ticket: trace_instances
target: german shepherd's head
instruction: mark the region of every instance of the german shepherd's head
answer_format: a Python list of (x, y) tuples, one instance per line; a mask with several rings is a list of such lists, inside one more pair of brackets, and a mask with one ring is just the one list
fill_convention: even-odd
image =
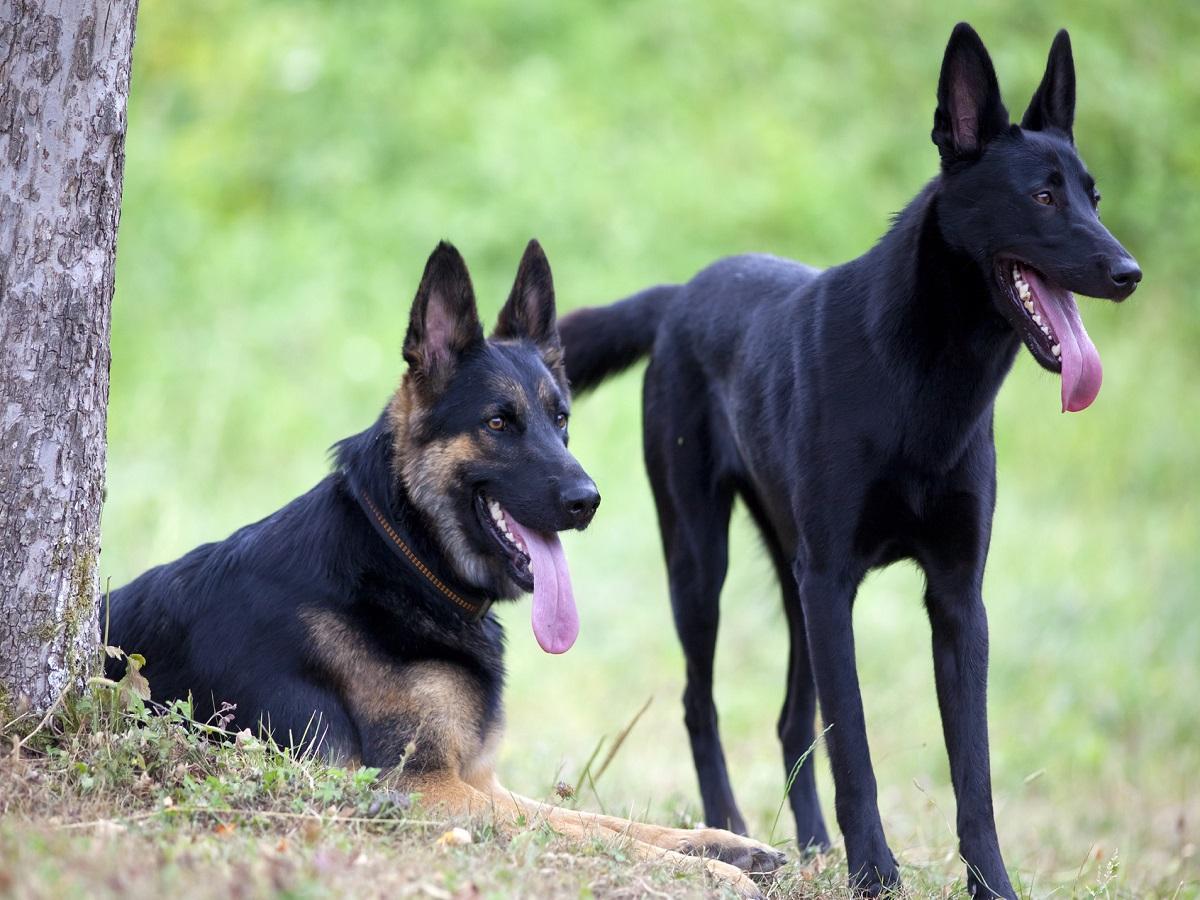
[(573, 641), (571, 588), (556, 532), (587, 527), (601, 499), (595, 484), (567, 449), (570, 402), (557, 326), (552, 272), (540, 245), (532, 240), (523, 255), (511, 293), (490, 338), (484, 336), (467, 267), (458, 250), (443, 241), (430, 257), (414, 301), (403, 353), (409, 368), (389, 407), (395, 474), (436, 533), (448, 561), (465, 581), (492, 597), (511, 598), (532, 590), (535, 596), (534, 622), (542, 647), (558, 653)]
[(1084, 327), (1071, 292), (1119, 301), (1132, 294), (1143, 275), (1134, 259), (1099, 220), (1100, 193), (1074, 145), (1075, 71), (1068, 32), (1059, 31), (1052, 44), (1045, 73), (1019, 125), (1010, 123), (989, 55), (977, 33), (964, 22), (953, 30), (943, 59), (932, 138), (940, 151), (943, 175), (938, 211), (946, 240), (975, 260), (986, 274), (992, 300), (1040, 365), (1062, 376), (1063, 410), (1077, 411), (1090, 405), (1099, 391), (1102, 373), (1099, 356)]

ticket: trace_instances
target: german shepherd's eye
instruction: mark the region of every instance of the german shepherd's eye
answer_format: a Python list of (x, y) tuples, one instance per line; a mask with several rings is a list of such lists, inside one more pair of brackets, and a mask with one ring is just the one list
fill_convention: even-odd
[(558, 413), (555, 419), (555, 423), (560, 430), (567, 428), (568, 416), (564, 413)]
[(1033, 199), (1040, 204), (1049, 206), (1054, 204), (1054, 200), (1053, 195), (1048, 191), (1039, 191), (1033, 195)]
[(488, 419), (486, 424), (489, 429), (495, 431), (502, 431), (506, 429), (507, 423), (504, 417), (497, 415)]

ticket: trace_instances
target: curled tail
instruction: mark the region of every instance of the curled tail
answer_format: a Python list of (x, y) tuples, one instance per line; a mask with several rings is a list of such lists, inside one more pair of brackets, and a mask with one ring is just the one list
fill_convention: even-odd
[(679, 285), (659, 285), (645, 290), (608, 306), (585, 308), (572, 312), (559, 321), (558, 328), (563, 347), (567, 376), (573, 392), (578, 394), (591, 389), (610, 376), (619, 373), (650, 352), (668, 300), (681, 289)]

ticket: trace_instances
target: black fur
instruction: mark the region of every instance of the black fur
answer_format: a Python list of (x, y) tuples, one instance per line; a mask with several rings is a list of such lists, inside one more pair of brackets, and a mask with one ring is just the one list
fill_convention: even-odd
[[(858, 585), (868, 571), (900, 559), (915, 560), (924, 571), (938, 694), (958, 807), (958, 833), (972, 893), (1013, 897), (993, 822), (985, 702), (988, 637), (981, 588), (995, 498), (994, 400), (1024, 338), (1040, 363), (1053, 370), (1056, 360), (1017, 327), (1009, 285), (996, 277), (1012, 254), (1070, 290), (1122, 300), (1141, 277), (1132, 260), (1095, 217), (1089, 177), (1070, 142), (1070, 48), (1064, 31), (1056, 39), (1048, 73), (1026, 119), (1047, 127), (1042, 132), (1010, 126), (987, 52), (973, 29), (957, 26), (945, 54), (933, 136), (943, 169), (898, 216), (883, 240), (858, 259), (823, 272), (787, 260), (755, 255), (722, 259), (682, 286), (651, 289), (619, 304), (569, 315), (560, 323), (569, 380), (576, 388), (593, 386), (646, 351), (650, 356), (644, 391), (644, 452), (659, 515), (675, 620), (687, 663), (685, 715), (708, 823), (745, 831), (727, 776), (711, 691), (719, 598), (727, 564), (727, 527), (734, 497), (745, 500), (774, 559), (791, 637), (787, 698), (778, 726), (787, 773), (814, 742), (815, 697), (819, 697), (836, 788), (835, 805), (854, 885), (872, 894), (898, 882), (898, 870), (880, 822), (854, 658), (851, 611)], [(804, 765), (789, 794), (801, 844), (828, 845), (811, 764)], [(1051, 207), (1031, 195), (1054, 190)]]
[[(445, 583), (477, 596), (512, 598), (528, 585), (513, 582), (511, 561), (479, 520), (478, 497), (493, 497), (531, 529), (547, 531), (586, 526), (598, 500), (594, 486), (566, 448), (566, 431), (556, 418), (567, 410), (568, 394), (543, 360), (543, 342), (557, 344), (549, 269), (538, 245), (531, 243), (522, 268), (534, 268), (541, 291), (535, 306), (541, 330), (508, 327), (502, 340), (484, 340), (468, 275), (458, 252), (444, 243), (432, 254), (412, 311), (405, 351), (411, 369), (400, 394), (370, 428), (336, 445), (334, 473), (278, 511), (219, 542), (203, 545), (174, 562), (152, 569), (111, 595), (111, 643), (146, 656), (145, 672), (156, 702), (193, 695), (197, 717), (208, 717), (225, 702), (236, 703), (235, 728), (266, 729), (280, 742), (314, 742), (329, 756), (389, 769), (400, 761), (418, 726), (399, 705), (392, 714), (365, 716), (347, 700), (345, 685), (332, 676), (305, 616), (317, 612), (346, 626), (345, 653), (380, 660), (398, 672), (412, 662), (445, 661), (468, 675), (478, 702), (480, 734), (490, 732), (501, 720), (504, 634), (492, 613), (477, 622), (456, 608), (378, 536), (348, 486), (354, 483), (383, 504), (419, 558)], [(437, 499), (449, 505), (431, 510), (416, 500), (402, 473), (403, 459), (447, 452), (445, 441), (469, 438), (471, 451), (451, 459), (453, 469)], [(451, 532), (466, 534), (469, 548), (485, 562), (469, 577), (447, 550)], [(406, 775), (441, 765), (434, 748), (422, 746), (405, 762)], [(517, 403), (526, 413), (502, 435), (493, 434), (487, 423)], [(526, 299), (519, 280), (503, 316), (524, 321)], [(583, 513), (571, 512), (568, 501), (588, 491), (594, 500)], [(120, 677), (124, 663), (109, 660), (109, 676)], [(398, 426), (412, 422), (411, 433), (397, 434)]]

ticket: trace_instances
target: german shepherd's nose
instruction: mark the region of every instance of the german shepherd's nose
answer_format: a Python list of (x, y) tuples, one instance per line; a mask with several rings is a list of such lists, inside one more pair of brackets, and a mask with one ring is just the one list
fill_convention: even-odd
[(561, 507), (572, 527), (581, 530), (589, 525), (600, 503), (601, 498), (593, 481), (586, 477), (580, 480), (564, 486), (560, 493), (559, 500)]

